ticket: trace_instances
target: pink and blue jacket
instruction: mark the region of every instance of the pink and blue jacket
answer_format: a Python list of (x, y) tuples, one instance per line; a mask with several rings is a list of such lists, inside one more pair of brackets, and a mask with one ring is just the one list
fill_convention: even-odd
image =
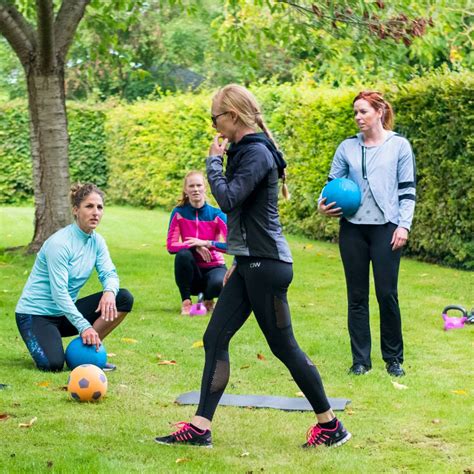
[(183, 242), (188, 238), (192, 237), (211, 241), (211, 247), (209, 248), (212, 258), (210, 262), (205, 262), (198, 253), (193, 253), (197, 263), (200, 268), (209, 268), (225, 264), (222, 253), (227, 252), (227, 217), (221, 210), (206, 203), (200, 208), (195, 208), (189, 204), (175, 207), (171, 213), (167, 238), (167, 249), (169, 253), (173, 254), (177, 253), (181, 250), (191, 248)]

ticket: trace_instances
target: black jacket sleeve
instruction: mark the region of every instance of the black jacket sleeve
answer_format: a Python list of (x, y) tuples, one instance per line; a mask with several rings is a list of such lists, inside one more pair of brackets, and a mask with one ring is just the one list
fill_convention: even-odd
[(222, 156), (212, 156), (208, 157), (206, 165), (208, 179), (212, 193), (223, 212), (227, 213), (243, 203), (261, 181), (275, 165), (274, 160), (270, 152), (266, 147), (258, 145), (251, 145), (239, 157), (239, 162), (232, 179), (228, 180), (223, 172)]

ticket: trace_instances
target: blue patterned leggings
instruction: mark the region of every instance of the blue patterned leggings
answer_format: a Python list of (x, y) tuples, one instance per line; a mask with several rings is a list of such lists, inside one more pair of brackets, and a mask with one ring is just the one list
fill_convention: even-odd
[[(20, 333), (38, 369), (45, 371), (60, 371), (63, 369), (65, 358), (62, 342), (62, 337), (68, 337), (79, 334), (77, 330), (65, 316), (47, 316), (16, 313), (16, 322)], [(76, 306), (80, 313), (89, 321), (91, 325), (101, 316), (100, 312), (95, 312), (103, 293), (101, 292), (77, 300)], [(129, 291), (125, 289), (120, 289), (116, 297), (116, 304), (118, 312), (130, 312), (133, 305), (133, 297)]]

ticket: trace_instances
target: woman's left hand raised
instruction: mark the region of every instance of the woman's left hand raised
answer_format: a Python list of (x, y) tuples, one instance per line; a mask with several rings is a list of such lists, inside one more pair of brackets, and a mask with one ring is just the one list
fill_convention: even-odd
[(115, 296), (113, 292), (109, 291), (105, 291), (102, 296), (97, 307), (96, 312), (101, 312), (101, 318), (108, 322), (109, 321), (114, 321), (118, 316), (116, 305)]
[(397, 227), (393, 234), (391, 242), (392, 248), (393, 251), (397, 250), (405, 246), (408, 239), (408, 230), (402, 227)]
[(209, 156), (223, 156), (226, 151), (226, 148), (228, 143), (228, 139), (226, 138), (222, 138), (221, 135), (216, 135), (214, 138), (209, 151)]

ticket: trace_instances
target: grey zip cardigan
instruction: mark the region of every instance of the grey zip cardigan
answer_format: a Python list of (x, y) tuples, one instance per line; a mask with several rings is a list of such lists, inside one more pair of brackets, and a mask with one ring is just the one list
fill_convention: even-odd
[(366, 151), (368, 147), (365, 147), (362, 132), (345, 140), (338, 146), (333, 159), (328, 180), (342, 177), (351, 179), (362, 188), (363, 180), (367, 180), (375, 200), (387, 220), (399, 226), (410, 230), (414, 212), (416, 199), (416, 168), (414, 156), (410, 143), (406, 138), (394, 132), (389, 132), (386, 139), (370, 157), (366, 157)]

